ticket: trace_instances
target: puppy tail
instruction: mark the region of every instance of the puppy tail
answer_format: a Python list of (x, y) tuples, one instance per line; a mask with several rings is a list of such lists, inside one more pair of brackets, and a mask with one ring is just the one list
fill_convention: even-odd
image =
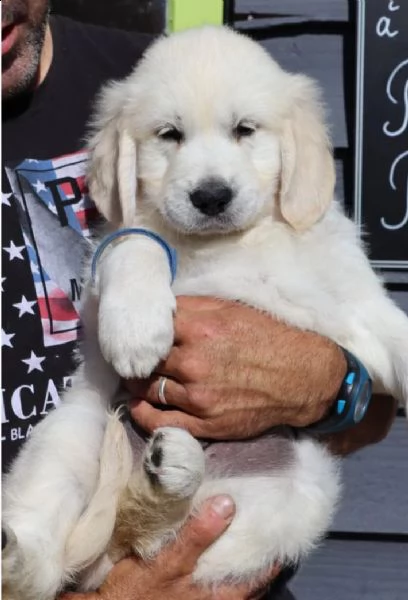
[(111, 538), (115, 522), (118, 502), (121, 493), (127, 485), (132, 469), (133, 457), (131, 447), (124, 427), (120, 420), (120, 415), (118, 411), (108, 416), (107, 424), (101, 450), (99, 479), (95, 492), (88, 505), (68, 539), (66, 549), (66, 563), (72, 572), (84, 569), (91, 564), (104, 553)]

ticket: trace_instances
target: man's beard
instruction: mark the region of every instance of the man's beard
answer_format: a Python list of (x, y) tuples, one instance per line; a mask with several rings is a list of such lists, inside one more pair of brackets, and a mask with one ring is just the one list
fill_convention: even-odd
[[(22, 61), (22, 64), (17, 66), (19, 72), (15, 82), (1, 95), (4, 102), (13, 99), (31, 91), (36, 85), (38, 73), (48, 20), (49, 14), (49, 5), (46, 1), (42, 10), (29, 18), (27, 24), (29, 29), (24, 39), (13, 48), (6, 55), (2, 57), (2, 69), (3, 77), (9, 68), (13, 68), (13, 64), (17, 61)], [(25, 15), (25, 0), (13, 0), (12, 7), (6, 6), (2, 12), (2, 19), (6, 22), (13, 22), (17, 21), (20, 15)]]

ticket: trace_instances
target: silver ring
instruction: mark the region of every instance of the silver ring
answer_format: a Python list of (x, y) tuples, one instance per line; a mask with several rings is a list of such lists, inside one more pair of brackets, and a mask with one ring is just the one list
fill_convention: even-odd
[(158, 394), (158, 398), (161, 403), (163, 404), (167, 404), (167, 402), (165, 396), (165, 389), (167, 381), (167, 377), (162, 376), (159, 380)]

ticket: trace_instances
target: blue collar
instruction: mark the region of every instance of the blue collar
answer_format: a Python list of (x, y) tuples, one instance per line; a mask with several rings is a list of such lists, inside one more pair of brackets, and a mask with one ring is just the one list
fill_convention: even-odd
[(131, 235), (143, 235), (153, 240), (163, 248), (167, 256), (171, 273), (171, 284), (174, 280), (177, 272), (177, 251), (172, 247), (159, 235), (149, 230), (141, 228), (122, 228), (108, 235), (101, 241), (94, 254), (91, 265), (91, 272), (92, 282), (95, 282), (97, 263), (105, 249), (114, 241), (119, 238)]

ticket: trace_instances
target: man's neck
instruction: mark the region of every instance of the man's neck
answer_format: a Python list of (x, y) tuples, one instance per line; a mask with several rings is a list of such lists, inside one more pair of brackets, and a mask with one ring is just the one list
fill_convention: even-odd
[(42, 83), (47, 75), (51, 65), (53, 56), (53, 43), (51, 30), (49, 22), (47, 24), (43, 47), (42, 49), (38, 73), (37, 83), (37, 87)]

